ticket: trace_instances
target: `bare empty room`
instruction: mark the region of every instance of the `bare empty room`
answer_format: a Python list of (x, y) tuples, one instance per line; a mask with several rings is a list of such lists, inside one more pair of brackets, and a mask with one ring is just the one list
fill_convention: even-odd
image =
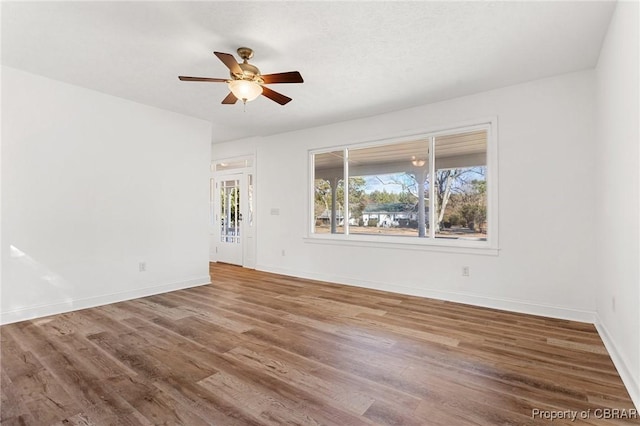
[(1, 425), (461, 425), (640, 424), (640, 140), (639, 3), (635, 1), (579, 1), (469, 2), (393, 1), (1, 2), (1, 16), (0, 421)]

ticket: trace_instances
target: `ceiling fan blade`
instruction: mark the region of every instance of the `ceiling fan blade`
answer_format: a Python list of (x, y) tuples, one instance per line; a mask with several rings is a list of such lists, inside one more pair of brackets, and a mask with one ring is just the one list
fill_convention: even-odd
[(191, 81), (210, 82), (226, 82), (228, 79), (215, 78), (197, 77), (179, 76), (178, 78), (182, 81)]
[(303, 83), (304, 81), (301, 75), (298, 71), (293, 71), (291, 72), (278, 73), (272, 74), (262, 75), (261, 77), (265, 84), (284, 83)]
[(262, 86), (263, 90), (262, 95), (280, 104), (280, 105), (284, 105), (291, 101), (292, 99), (286, 96), (272, 90), (264, 86)]
[(235, 95), (231, 92), (223, 99), (222, 104), (235, 104), (237, 101), (238, 100)]
[(233, 74), (237, 74), (242, 75), (243, 73), (242, 69), (239, 66), (232, 54), (217, 52), (213, 52), (230, 70)]

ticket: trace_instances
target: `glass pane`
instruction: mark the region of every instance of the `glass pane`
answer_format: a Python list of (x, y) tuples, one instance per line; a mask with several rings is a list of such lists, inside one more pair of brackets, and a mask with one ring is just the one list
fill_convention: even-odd
[(486, 241), (487, 231), (487, 184), (486, 180), (487, 158), (487, 130), (469, 132), (435, 137), (435, 153), (436, 175), (435, 183), (436, 195), (435, 199), (436, 225), (435, 234), (437, 238), (480, 240)]
[(253, 226), (253, 200), (254, 196), (253, 194), (254, 190), (253, 185), (253, 178), (252, 174), (248, 174), (248, 184), (247, 188), (248, 196), (248, 217), (246, 222), (250, 227)]
[(216, 190), (215, 189), (215, 181), (212, 177), (210, 180), (210, 225), (215, 228), (215, 208), (214, 206)]
[(424, 237), (428, 236), (428, 204), (429, 186), (428, 177), (429, 139), (422, 139), (403, 143), (349, 150), (349, 203), (350, 221), (349, 234), (361, 234)]
[(242, 159), (240, 160), (236, 160), (224, 162), (217, 162), (215, 165), (215, 171), (226, 171), (236, 169), (251, 167), (252, 165), (252, 159)]
[(240, 208), (239, 203), (240, 201), (239, 180), (226, 180), (220, 182), (220, 186), (221, 218), (220, 222), (221, 230), (221, 242), (234, 243), (240, 243)]
[(344, 233), (344, 186), (343, 182), (344, 174), (344, 150), (336, 151), (318, 154), (314, 154), (314, 213), (314, 233), (329, 233), (340, 234)]

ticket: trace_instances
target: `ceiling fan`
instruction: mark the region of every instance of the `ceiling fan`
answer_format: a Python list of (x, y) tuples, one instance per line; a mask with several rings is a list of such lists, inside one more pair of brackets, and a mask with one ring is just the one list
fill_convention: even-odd
[(238, 54), (244, 61), (240, 63), (236, 62), (234, 56), (227, 53), (213, 52), (230, 70), (230, 78), (217, 78), (197, 77), (179, 76), (178, 78), (182, 81), (217, 82), (226, 82), (231, 92), (223, 99), (222, 104), (234, 104), (240, 99), (245, 103), (253, 100), (262, 94), (264, 96), (282, 105), (284, 105), (291, 101), (292, 99), (265, 86), (265, 84), (288, 83), (303, 83), (304, 81), (301, 75), (298, 71), (262, 75), (257, 67), (247, 62), (253, 57), (253, 50), (246, 47), (241, 47), (236, 50)]

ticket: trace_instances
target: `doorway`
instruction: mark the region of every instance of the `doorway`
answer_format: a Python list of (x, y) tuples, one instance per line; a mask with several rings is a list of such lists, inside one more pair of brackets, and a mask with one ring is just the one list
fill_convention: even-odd
[(254, 214), (255, 192), (255, 175), (253, 165), (253, 157), (244, 157), (244, 158), (213, 162), (211, 185), (211, 201), (210, 261), (221, 262), (253, 268), (255, 267), (255, 223)]

